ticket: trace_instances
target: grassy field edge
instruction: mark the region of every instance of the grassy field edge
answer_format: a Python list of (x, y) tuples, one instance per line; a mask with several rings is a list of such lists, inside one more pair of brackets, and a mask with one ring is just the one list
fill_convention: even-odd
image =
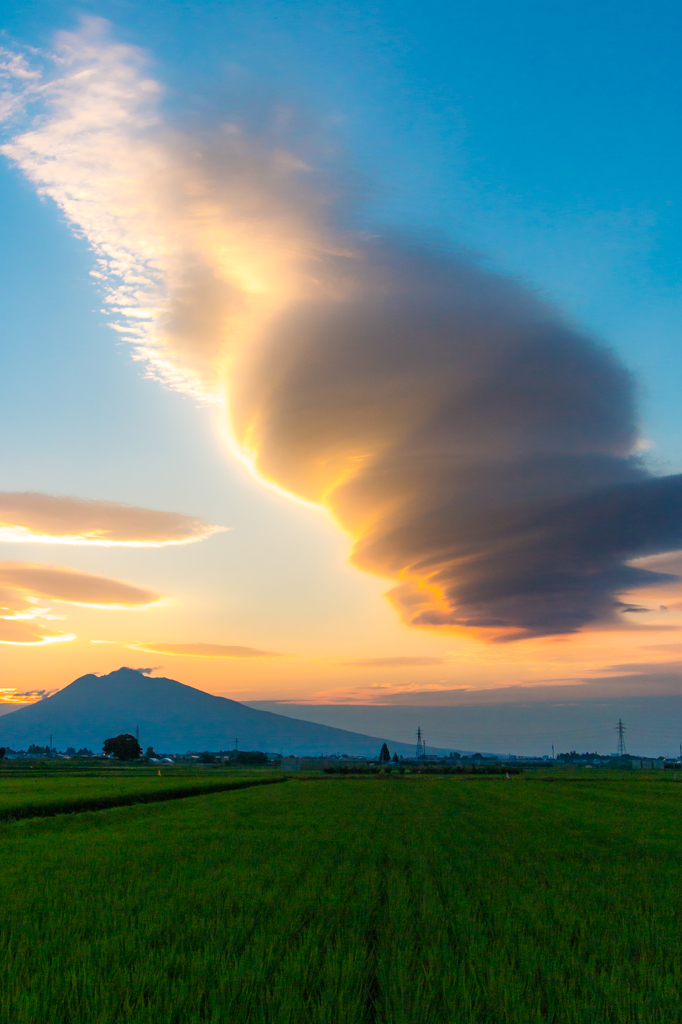
[(168, 788), (146, 793), (142, 792), (21, 806), (0, 811), (0, 822), (9, 822), (32, 818), (36, 818), (95, 811), (144, 803), (154, 803), (253, 787), (283, 783), (288, 781), (287, 777), (252, 779), (219, 783), (202, 783), (181, 788)]

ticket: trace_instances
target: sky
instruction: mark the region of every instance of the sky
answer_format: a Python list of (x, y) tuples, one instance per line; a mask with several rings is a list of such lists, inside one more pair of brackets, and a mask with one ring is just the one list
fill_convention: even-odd
[(14, 707), (87, 673), (142, 666), (235, 700), (321, 704), (458, 705), (466, 693), (552, 685), (637, 699), (682, 693), (682, 484), (680, 380), (680, 11), (672, 2), (647, 4), (554, 3), (92, 2), (21, 1), (1, 3), (0, 308), (2, 312), (0, 531), (0, 651), (3, 697)]

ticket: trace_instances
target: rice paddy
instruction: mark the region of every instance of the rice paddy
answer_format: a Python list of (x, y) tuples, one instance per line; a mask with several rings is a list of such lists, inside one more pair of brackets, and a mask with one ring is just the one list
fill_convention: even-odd
[(0, 1020), (20, 1024), (352, 1024), (675, 1024), (680, 1021), (682, 787), (668, 777), (646, 779), (623, 773), (549, 785), (537, 777), (316, 778), (174, 801), (1, 824)]
[(282, 780), (281, 772), (264, 772), (222, 771), (212, 772), (151, 769), (93, 770), (87, 775), (66, 771), (42, 770), (38, 767), (28, 778), (28, 770), (6, 770), (0, 774), (0, 821), (102, 809), (138, 803), (150, 803), (210, 792), (223, 791)]

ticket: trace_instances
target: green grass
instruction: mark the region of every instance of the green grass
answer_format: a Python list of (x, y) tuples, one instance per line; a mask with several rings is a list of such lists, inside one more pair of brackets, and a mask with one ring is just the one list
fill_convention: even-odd
[(373, 1024), (677, 1024), (682, 1021), (680, 994), (682, 786), (623, 775), (617, 781), (604, 776), (575, 785), (545, 784), (537, 778), (478, 778), (320, 779), (211, 795), (169, 803), (0, 825), (0, 1020), (18, 1024)]
[(175, 798), (180, 795), (193, 795), (282, 780), (281, 772), (220, 771), (207, 773), (200, 770), (180, 773), (174, 767), (165, 771), (144, 769), (115, 772), (108, 770), (93, 771), (90, 775), (48, 772), (25, 774), (3, 773), (0, 777), (0, 821), (100, 809), (140, 802), (153, 802)]

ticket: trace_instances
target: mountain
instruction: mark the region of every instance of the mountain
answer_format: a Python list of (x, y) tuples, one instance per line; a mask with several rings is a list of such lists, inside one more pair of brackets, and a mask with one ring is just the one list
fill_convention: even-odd
[[(227, 698), (216, 696), (167, 678), (151, 677), (131, 668), (122, 668), (107, 675), (84, 675), (50, 697), (0, 716), (0, 745), (24, 750), (32, 743), (46, 746), (52, 734), (54, 746), (61, 750), (69, 746), (89, 748), (96, 752), (101, 750), (104, 739), (126, 732), (134, 734), (139, 726), (140, 744), (145, 748), (151, 745), (159, 752), (175, 752), (234, 749), (236, 738), (240, 749), (303, 755), (342, 753), (353, 755), (377, 756), (385, 737), (373, 737), (255, 709)], [(387, 741), (392, 753), (413, 754), (414, 745)]]

